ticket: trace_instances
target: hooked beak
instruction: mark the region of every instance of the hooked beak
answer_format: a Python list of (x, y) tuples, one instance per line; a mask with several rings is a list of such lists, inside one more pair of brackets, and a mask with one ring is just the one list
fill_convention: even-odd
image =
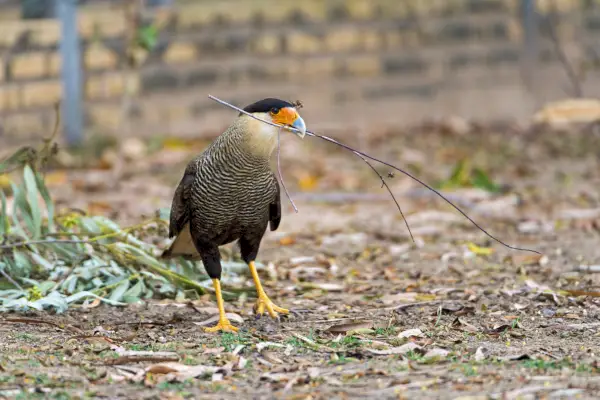
[(291, 126), (292, 127), (296, 129), (296, 130), (292, 132), (294, 133), (301, 138), (305, 138), (304, 137), (306, 133), (306, 126), (304, 121), (298, 114), (296, 118)]

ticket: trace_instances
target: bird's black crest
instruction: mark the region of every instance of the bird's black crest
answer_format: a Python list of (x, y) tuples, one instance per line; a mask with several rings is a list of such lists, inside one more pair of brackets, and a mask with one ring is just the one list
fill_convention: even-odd
[(249, 113), (264, 112), (268, 112), (274, 108), (280, 109), (287, 107), (295, 107), (292, 103), (282, 100), (274, 98), (267, 98), (256, 102), (245, 107), (243, 110)]

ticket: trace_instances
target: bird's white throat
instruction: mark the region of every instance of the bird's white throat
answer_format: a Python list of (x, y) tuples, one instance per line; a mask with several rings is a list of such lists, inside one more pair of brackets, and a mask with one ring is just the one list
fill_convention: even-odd
[[(272, 153), (277, 145), (277, 138), (278, 132), (281, 128), (276, 127), (257, 120), (248, 116), (243, 116), (244, 119), (247, 126), (247, 143), (250, 150), (257, 155), (264, 156), (268, 158)], [(256, 117), (272, 123), (272, 119), (269, 113), (255, 113)]]

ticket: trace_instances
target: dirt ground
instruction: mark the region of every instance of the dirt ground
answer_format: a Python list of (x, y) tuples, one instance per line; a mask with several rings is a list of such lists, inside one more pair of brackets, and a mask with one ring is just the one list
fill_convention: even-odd
[[(600, 394), (600, 247), (600, 141), (595, 132), (524, 132), (511, 126), (466, 129), (417, 129), (371, 135), (369, 140), (346, 140), (419, 176), (430, 184), (447, 178), (457, 161), (467, 158), (503, 188), (495, 194), (469, 187), (452, 191), (452, 199), (489, 232), (509, 244), (541, 251), (543, 256), (504, 248), (473, 227), (457, 212), (399, 173), (388, 177), (389, 167), (379, 167), (404, 210), (416, 240), (411, 242), (399, 213), (376, 177), (361, 160), (313, 139), (286, 138), (282, 154), (284, 175), (300, 212), (286, 205), (280, 230), (266, 234), (259, 258), (267, 267), (260, 272), (268, 293), (277, 304), (294, 311), (278, 321), (252, 315), (253, 293), (225, 303), (240, 333), (208, 334), (201, 327), (216, 311), (214, 300), (209, 294), (191, 302), (157, 300), (124, 308), (103, 305), (93, 308), (73, 308), (61, 316), (40, 313), (0, 315), (0, 398), (219, 399), (272, 399), (426, 398), (455, 399), (598, 398)], [(162, 151), (132, 163), (118, 188), (103, 187), (105, 172), (69, 171), (70, 189), (53, 190), (61, 203), (93, 206), (124, 221), (135, 220), (159, 207), (167, 207), (189, 151)], [(229, 280), (224, 276), (223, 287), (252, 287), (251, 279)], [(81, 181), (98, 187), (81, 189)]]

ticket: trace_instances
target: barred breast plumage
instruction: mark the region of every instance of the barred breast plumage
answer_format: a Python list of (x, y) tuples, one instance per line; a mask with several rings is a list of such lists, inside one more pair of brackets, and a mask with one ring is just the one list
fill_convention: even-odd
[[(218, 246), (226, 244), (238, 239), (244, 234), (262, 236), (272, 214), (271, 229), (276, 230), (280, 219), (280, 194), (278, 181), (271, 170), (267, 152), (252, 151), (251, 138), (246, 129), (249, 121), (241, 119), (216, 139), (205, 151), (190, 162), (176, 191), (172, 206), (169, 237), (177, 236), (185, 229), (191, 229), (195, 234)], [(175, 246), (172, 246), (170, 255), (180, 255), (190, 259), (198, 259), (199, 254), (194, 246), (191, 235), (186, 232)]]
[[(219, 313), (218, 325), (206, 329), (210, 332), (222, 330), (237, 330), (226, 317), (220, 284), (221, 268), (219, 246), (238, 240), (242, 259), (247, 263), (256, 286), (258, 299), (255, 308), (258, 315), (267, 312), (273, 317), (290, 311), (274, 304), (263, 289), (254, 263), (264, 234), (269, 223), (272, 231), (278, 228), (281, 218), (280, 190), (277, 180), (270, 168), (270, 157), (275, 147), (279, 128), (261, 122), (241, 112), (234, 123), (201, 154), (189, 163), (174, 195), (171, 210), (169, 237), (176, 237), (172, 244), (163, 254), (165, 258), (180, 256), (190, 259), (201, 258), (205, 269), (213, 282)], [(264, 99), (245, 107), (244, 111), (270, 122), (294, 127), (298, 136), (303, 137), (306, 129), (303, 121), (292, 104), (278, 99)]]

